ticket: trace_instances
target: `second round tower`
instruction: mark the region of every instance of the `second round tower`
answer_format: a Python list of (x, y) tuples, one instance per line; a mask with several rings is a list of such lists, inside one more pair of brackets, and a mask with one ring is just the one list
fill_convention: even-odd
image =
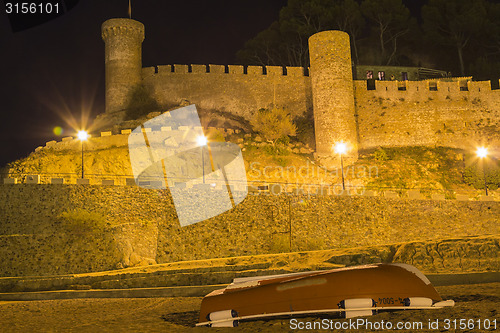
[(335, 144), (342, 142), (346, 144), (348, 148), (346, 156), (349, 160), (355, 160), (358, 156), (357, 149), (358, 145), (355, 114), (354, 93), (349, 35), (341, 31), (324, 31), (315, 34), (309, 38), (309, 47), (311, 67), (310, 71), (313, 96), (313, 101), (316, 147), (318, 158), (339, 157), (334, 151)]

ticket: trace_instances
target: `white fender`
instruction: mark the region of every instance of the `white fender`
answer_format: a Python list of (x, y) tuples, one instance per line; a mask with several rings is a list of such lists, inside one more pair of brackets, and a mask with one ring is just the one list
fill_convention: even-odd
[[(375, 306), (374, 300), (370, 298), (358, 298), (354, 299), (347, 299), (342, 301), (337, 305), (341, 308), (345, 309), (345, 318), (350, 318), (364, 316), (370, 316), (373, 314), (373, 310), (366, 309)], [(362, 310), (354, 310), (356, 309), (364, 309)]]
[(446, 300), (444, 301), (438, 302), (433, 305), (433, 307), (444, 307), (453, 306), (455, 305), (455, 301), (453, 300)]
[(215, 321), (233, 318), (238, 317), (238, 315), (237, 311), (230, 309), (232, 310), (223, 310), (209, 313), (206, 318), (207, 318), (208, 321)]
[(412, 297), (404, 299), (404, 305), (410, 307), (431, 307), (433, 302), (432, 299), (423, 297)]
[(219, 322), (213, 323), (209, 326), (214, 327), (237, 327), (238, 325), (238, 321), (225, 321), (223, 322)]

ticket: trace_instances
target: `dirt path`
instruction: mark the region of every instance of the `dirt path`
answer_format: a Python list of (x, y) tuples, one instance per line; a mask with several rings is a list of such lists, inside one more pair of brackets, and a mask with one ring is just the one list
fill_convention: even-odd
[[(0, 302), (0, 332), (176, 332), (224, 331), (228, 329), (200, 328), (193, 327), (197, 320), (201, 297), (179, 297), (178, 298), (108, 299), (88, 299), (21, 302)], [(383, 313), (370, 317), (369, 321), (373, 323), (389, 322), (395, 325), (400, 322), (409, 324), (420, 321), (423, 325), (423, 329), (397, 330), (401, 332), (446, 332), (446, 319), (450, 320), (450, 333), (455, 322), (459, 329), (460, 319), (474, 319), (474, 329), (456, 330), (462, 332), (485, 332), (484, 328), (478, 329), (479, 322), (483, 326), (488, 318), (492, 323), (496, 319), (497, 331), (500, 331), (500, 283), (436, 287), (444, 299), (455, 299), (456, 307), (436, 310), (418, 310)], [(281, 332), (292, 331), (290, 319), (275, 320), (240, 323), (239, 332)], [(305, 325), (309, 322), (320, 322), (324, 319), (332, 325), (342, 321), (333, 317), (324, 317), (320, 318), (299, 318), (295, 325)], [(434, 322), (439, 319), (439, 330), (428, 329), (429, 321)], [(331, 327), (334, 332), (344, 332)], [(493, 325), (489, 331), (493, 331)]]

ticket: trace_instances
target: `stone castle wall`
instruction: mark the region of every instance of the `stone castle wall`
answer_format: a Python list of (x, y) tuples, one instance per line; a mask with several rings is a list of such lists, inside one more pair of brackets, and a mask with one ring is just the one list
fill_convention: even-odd
[[(360, 148), (371, 148), (381, 146), (445, 146), (470, 150), (480, 145), (500, 146), (500, 90), (491, 90), (489, 81), (475, 82), (444, 82), (428, 80), (430, 81), (376, 81), (376, 90), (367, 90), (366, 81), (355, 81), (356, 110), (358, 122)], [(437, 85), (437, 91), (428, 89), (433, 83)], [(398, 87), (403, 87), (407, 90), (399, 90)]]
[[(366, 80), (355, 80), (354, 87), (355, 113), (359, 150), (382, 146), (447, 146), (456, 148), (469, 149), (481, 144), (500, 145), (500, 90), (491, 90), (490, 81), (460, 81), (448, 82), (432, 80), (420, 81), (376, 81), (376, 90), (368, 90)], [(203, 108), (219, 109), (241, 116), (249, 121), (258, 109), (270, 106), (275, 101), (277, 105), (287, 107), (293, 116), (301, 116), (313, 109), (311, 78), (303, 75), (303, 67), (287, 67), (285, 76), (281, 67), (267, 66), (267, 74), (263, 74), (263, 67), (255, 66), (248, 66), (248, 74), (243, 74), (243, 66), (229, 66), (229, 73), (224, 73), (225, 66), (211, 66), (208, 74), (204, 65), (192, 65), (192, 72), (188, 72), (188, 66), (175, 65), (172, 73), (172, 66), (159, 66), (157, 74), (154, 67), (143, 69), (143, 81), (160, 103), (169, 104), (185, 99)], [(342, 94), (338, 90), (330, 95)], [(438, 91), (433, 91), (434, 84)]]
[(261, 108), (267, 108), (274, 104), (289, 109), (294, 117), (302, 115), (308, 110), (312, 110), (312, 95), (309, 77), (304, 75), (304, 69), (300, 67), (285, 67), (286, 75), (283, 75), (284, 68), (277, 66), (248, 66), (245, 75), (243, 66), (228, 66), (226, 74), (226, 67), (222, 65), (209, 65), (207, 73), (207, 65), (190, 65), (191, 73), (187, 65), (167, 65), (163, 66), (143, 68), (143, 83), (151, 92), (160, 105), (176, 104), (185, 99), (201, 108), (214, 109), (230, 112), (249, 120)]
[(497, 144), (499, 136), (500, 90), (491, 91), (489, 82), (470, 82), (466, 77), (454, 82), (442, 82), (438, 80), (418, 81), (376, 81), (376, 90), (368, 90), (366, 81), (353, 81), (352, 76), (348, 34), (337, 31), (323, 31), (310, 37), (311, 77), (305, 75), (304, 69), (299, 67), (260, 66), (184, 65), (171, 65), (141, 68), (141, 46), (144, 35), (144, 26), (139, 22), (127, 19), (111, 19), (102, 24), (102, 36), (105, 43), (106, 83), (106, 113), (125, 112), (134, 90), (142, 83), (160, 105), (176, 105), (186, 99), (202, 108), (223, 110), (250, 120), (259, 109), (274, 105), (287, 108), (294, 117), (303, 115), (314, 110), (316, 148), (318, 155), (330, 155), (330, 146), (340, 140), (350, 144), (354, 160), (358, 149), (382, 146), (441, 145), (468, 149), (481, 140), (491, 144)]
[[(0, 185), (0, 259), (0, 276), (46, 275), (108, 270), (123, 266), (142, 264), (279, 252), (289, 252), (289, 223), (292, 227), (292, 251), (344, 248), (426, 240), (432, 240), (475, 235), (495, 235), (499, 233), (500, 202), (411, 200), (356, 196), (250, 195), (235, 208), (211, 219), (185, 227), (180, 227), (168, 191), (118, 186), (36, 185)], [(88, 233), (78, 228), (63, 232), (65, 220), (61, 218), (61, 213), (84, 210), (101, 216), (110, 225), (106, 232)]]

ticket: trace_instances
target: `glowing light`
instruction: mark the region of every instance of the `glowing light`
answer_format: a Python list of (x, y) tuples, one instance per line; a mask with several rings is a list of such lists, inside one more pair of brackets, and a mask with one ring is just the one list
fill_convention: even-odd
[(479, 147), (476, 152), (477, 156), (481, 158), (485, 158), (488, 154), (488, 152), (487, 148), (483, 147)]
[(197, 142), (199, 146), (203, 146), (207, 145), (208, 140), (207, 139), (205, 136), (198, 136), (197, 138)]
[(341, 142), (335, 145), (335, 152), (339, 154), (345, 154), (347, 151), (347, 145), (345, 143)]
[(77, 135), (78, 139), (82, 141), (86, 141), (89, 137), (89, 135), (86, 131), (82, 130), (78, 131)]
[(63, 134), (63, 128), (59, 126), (55, 126), (57, 127), (54, 127), (53, 132), (55, 135), (59, 136)]

